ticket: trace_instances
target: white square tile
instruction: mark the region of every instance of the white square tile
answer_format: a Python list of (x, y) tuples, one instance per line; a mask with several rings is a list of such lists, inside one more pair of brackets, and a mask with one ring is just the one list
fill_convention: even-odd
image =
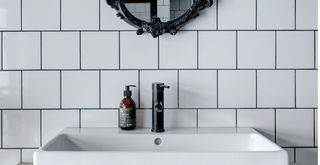
[(25, 71), (27, 72), (23, 72), (23, 107), (26, 108), (59, 108), (60, 106), (60, 75), (59, 71), (45, 71), (47, 72), (39, 71)]
[(65, 108), (98, 108), (99, 106), (99, 72), (97, 71), (66, 71), (62, 72), (62, 107)]
[(79, 50), (79, 33), (77, 32), (44, 32), (43, 34), (42, 55), (42, 59), (43, 69), (79, 69), (80, 65)]
[(295, 17), (295, 4), (294, 0), (258, 0), (257, 3), (257, 25), (258, 29), (294, 29)]
[(51, 139), (55, 136), (66, 127), (79, 127), (79, 110), (45, 110), (43, 111), (42, 112), (42, 144), (45, 144)]
[(213, 5), (209, 8), (207, 8), (203, 10), (200, 12), (200, 16), (195, 19), (192, 20), (183, 27), (182, 29), (191, 30), (212, 30), (216, 29), (217, 25), (216, 24), (216, 11), (217, 5), (216, 1), (218, 0), (213, 0)]
[(181, 31), (183, 32), (179, 32), (176, 36), (172, 37), (171, 35), (165, 35), (160, 37), (159, 45), (160, 57), (160, 68), (162, 69), (175, 68), (197, 68), (197, 32), (193, 31)]
[(138, 72), (136, 71), (102, 71), (101, 74), (101, 106), (104, 108), (119, 108), (120, 101), (124, 98), (123, 93), (124, 89), (125, 91), (125, 85), (136, 85), (136, 87), (135, 88), (131, 88), (132, 92), (132, 97), (138, 108), (138, 91), (139, 93), (138, 84)]
[(118, 127), (118, 110), (114, 109), (116, 110), (82, 110), (81, 113), (81, 127)]
[(318, 10), (317, 5), (318, 7), (318, 1), (316, 0), (297, 0), (296, 3), (296, 25), (297, 29), (317, 29), (318, 19)]
[(138, 109), (136, 112), (136, 127), (141, 128), (141, 127), (143, 128), (147, 127), (149, 127), (147, 128), (152, 127), (152, 110), (150, 109)]
[(61, 25), (63, 30), (98, 30), (99, 28), (99, 0), (63, 0), (61, 5), (62, 6), (61, 11), (61, 21), (62, 25)]
[(176, 110), (172, 109), (165, 109), (164, 116), (164, 127), (166, 128), (185, 127), (194, 127), (194, 129), (197, 125), (197, 111), (194, 109), (187, 109), (189, 110), (180, 109)]
[(289, 163), (290, 165), (294, 165), (295, 159), (294, 161), (295, 158), (295, 154), (294, 156), (295, 151), (294, 150), (296, 149), (292, 148), (282, 148), (285, 149), (287, 151), (289, 158)]
[(0, 16), (0, 30), (20, 30), (21, 28), (21, 4), (21, 0), (4, 0), (0, 1), (0, 9), (1, 7)]
[(258, 89), (257, 94), (258, 107), (294, 107), (294, 75), (294, 71), (292, 70), (259, 70), (257, 76), (257, 91)]
[(274, 142), (275, 138), (275, 110), (273, 109), (238, 109), (237, 114), (237, 123), (238, 127), (251, 127), (255, 129)]
[(127, 23), (123, 20), (116, 16), (117, 12), (107, 4), (105, 0), (100, 0), (101, 12), (101, 29), (104, 30), (135, 30), (136, 28)]
[(217, 107), (217, 71), (201, 70), (183, 70), (185, 71), (180, 71), (179, 76), (179, 97), (180, 107), (183, 108), (213, 108)]
[(318, 88), (318, 74), (317, 70), (297, 70), (296, 73), (296, 99), (297, 107), (309, 107), (314, 108), (312, 107), (317, 107), (318, 99), (318, 92), (317, 94)]
[(140, 107), (143, 108), (152, 108), (152, 83), (157, 82), (162, 82), (171, 87), (169, 89), (165, 89), (164, 96), (164, 103), (165, 108), (177, 108), (178, 104), (177, 100), (178, 98), (178, 89), (177, 84), (178, 86), (177, 77), (177, 71), (165, 70), (161, 70), (163, 71), (141, 71), (140, 80), (141, 85), (139, 86), (141, 87), (140, 92)]
[(22, 6), (22, 13), (23, 17), (22, 21), (22, 26), (23, 30), (59, 30), (60, 28), (60, 0), (29, 0), (27, 1), (23, 1)]
[(219, 1), (218, 6), (218, 28), (221, 29), (255, 29), (255, 22), (256, 4), (256, 0), (240, 0), (242, 1), (237, 0)]
[(238, 33), (238, 67), (241, 68), (269, 68), (267, 69), (275, 68), (275, 32), (263, 31), (243, 31)]
[(316, 148), (296, 148), (296, 164), (299, 165), (317, 165), (318, 163), (318, 149)]
[(40, 33), (38, 32), (6, 32), (8, 33), (3, 33), (3, 68), (6, 69), (40, 69)]
[(0, 71), (0, 99), (1, 105), (0, 103), (0, 108), (21, 108), (21, 72), (15, 71)]
[(198, 127), (235, 127), (236, 125), (236, 113), (235, 109), (204, 109), (202, 110), (198, 110)]
[(310, 31), (280, 31), (282, 32), (277, 32), (277, 67), (280, 68), (313, 68), (314, 66), (314, 32)]
[(120, 32), (120, 57), (121, 69), (157, 69), (158, 67), (158, 39), (154, 38), (148, 34), (138, 36), (135, 32)]
[(282, 146), (313, 146), (314, 144), (313, 133), (313, 110), (311, 109), (277, 109), (276, 126), (276, 136), (277, 144), (281, 145)]
[(240, 70), (236, 71), (232, 70), (224, 70), (222, 71), (218, 71), (218, 106), (224, 108), (242, 108), (246, 107), (248, 108), (252, 108), (256, 106), (256, 80), (255, 71), (251, 70), (244, 70), (240, 71)]
[(119, 36), (118, 32), (83, 32), (81, 35), (81, 64), (83, 69), (118, 69), (119, 67)]
[(18, 149), (0, 149), (0, 159), (1, 165), (16, 165), (20, 163), (20, 150)]
[(40, 111), (38, 110), (5, 110), (7, 111), (3, 111), (3, 146), (7, 148), (18, 148), (39, 147), (40, 145)]
[(222, 31), (201, 31), (203, 32), (199, 32), (199, 68), (208, 68), (212, 69), (219, 68), (236, 68), (236, 32)]
[(37, 149), (22, 149), (22, 154), (21, 159), (22, 157), (22, 162), (27, 163), (27, 162), (29, 163), (33, 162), (33, 155)]

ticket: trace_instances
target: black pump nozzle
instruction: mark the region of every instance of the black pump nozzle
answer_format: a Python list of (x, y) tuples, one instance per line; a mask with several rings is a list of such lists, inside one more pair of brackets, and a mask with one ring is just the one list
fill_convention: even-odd
[(124, 96), (132, 96), (132, 90), (131, 92), (130, 87), (137, 87), (134, 85), (126, 85), (125, 88), (124, 92)]

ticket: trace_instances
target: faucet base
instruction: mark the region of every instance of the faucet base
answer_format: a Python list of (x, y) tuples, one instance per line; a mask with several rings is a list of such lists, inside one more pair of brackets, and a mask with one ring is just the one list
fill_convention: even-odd
[(165, 129), (160, 129), (162, 130), (152, 128), (151, 131), (154, 132), (158, 133), (165, 132)]

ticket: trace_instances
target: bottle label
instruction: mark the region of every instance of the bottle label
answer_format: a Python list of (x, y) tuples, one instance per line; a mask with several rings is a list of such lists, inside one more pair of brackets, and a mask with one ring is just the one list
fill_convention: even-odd
[(135, 112), (134, 108), (120, 108), (119, 125), (121, 127), (134, 127), (136, 125), (136, 121)]

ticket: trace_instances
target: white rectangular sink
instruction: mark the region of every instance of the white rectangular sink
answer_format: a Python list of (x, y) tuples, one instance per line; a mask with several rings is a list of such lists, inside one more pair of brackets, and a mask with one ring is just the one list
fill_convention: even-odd
[(34, 161), (35, 165), (127, 165), (288, 165), (288, 156), (285, 150), (275, 144), (251, 128), (203, 128), (199, 129), (189, 128), (166, 129), (166, 132), (157, 134), (151, 133), (150, 129), (138, 129), (134, 131), (121, 131), (117, 128), (67, 128), (37, 151), (34, 156)]

